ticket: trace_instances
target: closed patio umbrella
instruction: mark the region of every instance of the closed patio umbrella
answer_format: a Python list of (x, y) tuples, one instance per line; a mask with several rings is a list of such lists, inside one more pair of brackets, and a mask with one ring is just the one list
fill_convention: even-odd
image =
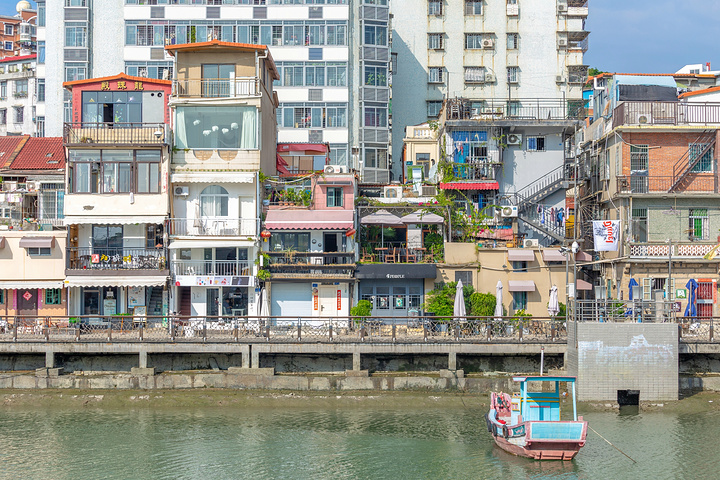
[(453, 315), (456, 321), (462, 322), (466, 322), (466, 309), (463, 291), (463, 285), (461, 280), (458, 280), (456, 287), (456, 293), (454, 303)]
[(494, 314), (497, 321), (501, 320), (503, 315), (502, 295), (503, 289), (503, 285), (501, 281), (498, 281), (496, 288), (496, 304)]
[(629, 297), (628, 295), (629, 300), (633, 300), (633, 293), (634, 287), (638, 286), (639, 285), (635, 279), (633, 278), (632, 277), (629, 283)]
[(690, 279), (685, 286), (690, 290), (690, 298), (684, 314), (687, 317), (697, 317), (696, 301), (696, 291), (698, 287), (698, 283), (694, 279)]
[(550, 292), (548, 307), (548, 312), (551, 317), (556, 316), (560, 311), (558, 297), (558, 289), (556, 285), (552, 285)]

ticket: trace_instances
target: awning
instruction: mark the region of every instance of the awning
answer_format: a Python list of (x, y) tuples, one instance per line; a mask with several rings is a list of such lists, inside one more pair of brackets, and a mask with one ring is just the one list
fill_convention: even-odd
[(508, 291), (513, 292), (531, 292), (537, 290), (534, 281), (530, 280), (521, 280), (523, 281), (515, 280), (509, 280), (508, 282), (509, 284)]
[(256, 240), (214, 240), (219, 237), (212, 237), (212, 240), (206, 238), (195, 240), (171, 240), (168, 249), (189, 249), (193, 248), (220, 247), (220, 248), (227, 247), (243, 247), (255, 245)]
[(566, 262), (566, 256), (562, 254), (556, 249), (547, 249), (542, 251), (542, 257), (545, 262)]
[(266, 229), (273, 230), (306, 230), (311, 229), (334, 230), (345, 230), (353, 228), (354, 210), (269, 210), (264, 225)]
[(406, 224), (444, 224), (444, 218), (439, 215), (432, 213), (415, 212), (401, 217), (401, 221)]
[(593, 290), (593, 285), (588, 282), (577, 278), (576, 282), (577, 286), (577, 290), (581, 290), (588, 291)]
[(278, 143), (277, 146), (277, 152), (300, 151), (309, 151), (313, 152), (324, 153), (328, 152), (328, 144), (299, 143)]
[(246, 172), (225, 172), (221, 173), (215, 172), (189, 172), (187, 173), (175, 173), (171, 175), (171, 183), (253, 183), (255, 178), (255, 174)]
[(535, 261), (535, 255), (533, 250), (529, 249), (508, 249), (508, 261), (522, 261), (531, 262)]
[(5, 237), (0, 237), (0, 249), (1, 249), (5, 247)]
[(92, 216), (65, 216), (65, 225), (84, 224), (122, 225), (139, 224), (163, 224), (167, 217), (163, 216), (109, 216), (96, 215)]
[(159, 286), (164, 285), (167, 281), (167, 277), (161, 276), (114, 276), (68, 276), (64, 282), (65, 286), (70, 287), (106, 287), (116, 286), (120, 287), (153, 286)]
[(580, 262), (583, 261), (592, 261), (593, 259), (591, 255), (585, 252), (580, 251), (576, 255), (576, 261)]
[(443, 189), (471, 190), (499, 190), (499, 183), (497, 182), (468, 183), (463, 182), (452, 182), (448, 183), (440, 183), (440, 188)]
[(25, 236), (20, 239), (19, 246), (22, 248), (52, 248), (54, 244), (55, 237), (36, 236)]
[(400, 226), (404, 226), (404, 224), (399, 217), (387, 211), (388, 210), (381, 209), (371, 214), (361, 218), (359, 223), (366, 225)]
[(22, 280), (12, 280), (10, 281), (0, 281), (0, 289), (48, 289), (63, 288), (63, 281), (59, 280), (30, 280), (26, 281)]

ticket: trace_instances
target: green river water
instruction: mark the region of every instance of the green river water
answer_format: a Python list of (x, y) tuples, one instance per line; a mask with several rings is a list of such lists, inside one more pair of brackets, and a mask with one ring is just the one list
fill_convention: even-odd
[(130, 402), (124, 405), (87, 405), (87, 401), (73, 406), (24, 405), (16, 401), (0, 409), (0, 478), (7, 479), (352, 479), (497, 479), (720, 479), (720, 413), (717, 396), (701, 398), (685, 409), (683, 404), (631, 414), (596, 411), (583, 412), (590, 425), (637, 461), (633, 463), (591, 432), (585, 447), (573, 462), (539, 462), (511, 456), (498, 449), (485, 429), (481, 399), (469, 396), (451, 401), (426, 395), (421, 403), (400, 397), (391, 403), (342, 401), (332, 405), (310, 399), (299, 404), (278, 402), (269, 407), (255, 405), (191, 406)]

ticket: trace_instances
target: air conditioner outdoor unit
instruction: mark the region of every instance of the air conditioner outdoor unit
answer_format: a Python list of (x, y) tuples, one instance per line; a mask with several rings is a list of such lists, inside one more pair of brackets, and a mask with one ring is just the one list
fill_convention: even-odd
[(188, 196), (189, 194), (189, 187), (187, 186), (178, 186), (174, 187), (174, 195), (177, 196)]
[(556, 83), (565, 83), (565, 77), (562, 75), (556, 75)]
[(434, 186), (422, 186), (421, 189), (421, 196), (433, 196), (437, 195), (437, 188)]
[(537, 239), (525, 239), (522, 245), (526, 248), (539, 247), (539, 240)]
[(13, 181), (5, 181), (7, 182), (3, 182), (3, 190), (10, 192), (16, 191), (17, 189), (17, 182)]
[(496, 78), (494, 74), (490, 73), (486, 73), (485, 76), (485, 83), (494, 83), (496, 80)]
[(636, 119), (636, 123), (641, 125), (646, 124), (652, 124), (652, 118), (651, 114), (647, 113), (638, 113)]
[(331, 173), (335, 174), (340, 173), (347, 173), (347, 166), (339, 165), (328, 165), (324, 167), (324, 173)]
[(559, 13), (563, 13), (567, 12), (568, 6), (565, 4), (561, 4), (563, 3), (559, 4), (558, 5), (558, 11)]
[(400, 186), (385, 186), (383, 192), (383, 197), (386, 198), (402, 198), (402, 187)]
[(521, 145), (522, 143), (522, 136), (523, 135), (519, 134), (510, 133), (507, 137), (507, 144), (510, 145)]
[(506, 218), (514, 218), (518, 216), (518, 207), (516, 206), (501, 206), (500, 209), (501, 217)]
[(41, 183), (38, 181), (28, 181), (26, 185), (27, 185), (27, 190), (32, 192), (33, 191), (39, 191), (40, 189)]
[(494, 48), (494, 41), (491, 39), (483, 39), (482, 42), (482, 48), (485, 49), (490, 49)]
[(567, 39), (561, 38), (557, 41), (558, 48), (566, 48), (568, 47), (568, 43)]

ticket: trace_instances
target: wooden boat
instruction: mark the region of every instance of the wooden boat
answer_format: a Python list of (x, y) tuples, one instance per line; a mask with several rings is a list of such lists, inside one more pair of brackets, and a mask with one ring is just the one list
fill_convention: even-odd
[[(539, 460), (572, 460), (585, 443), (587, 431), (587, 422), (577, 416), (575, 386), (576, 377), (540, 376), (531, 377), (513, 377), (513, 380), (520, 383), (520, 392), (512, 395), (500, 392), (491, 394), (491, 406), (486, 418), (488, 431), (493, 435), (496, 444), (505, 451), (516, 455)], [(567, 383), (567, 394), (572, 396), (572, 420), (561, 420), (561, 404), (565, 393), (560, 393), (560, 383)], [(529, 382), (555, 382), (554, 391), (528, 391)]]

